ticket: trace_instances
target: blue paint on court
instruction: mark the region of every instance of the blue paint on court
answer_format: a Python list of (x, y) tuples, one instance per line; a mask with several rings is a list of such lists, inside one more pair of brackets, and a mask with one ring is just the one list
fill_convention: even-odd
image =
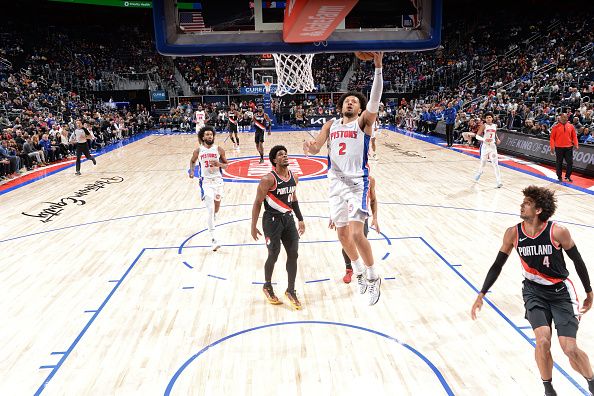
[(215, 346), (238, 336), (248, 333), (272, 327), (296, 325), (302, 326), (309, 325), (321, 325), (345, 327), (350, 330), (358, 330), (370, 333), (384, 338), (394, 342), (410, 351), (424, 362), (431, 370), (438, 379), (447, 395), (454, 395), (453, 391), (441, 373), (431, 361), (416, 349), (408, 344), (404, 343), (393, 337), (384, 333), (368, 328), (345, 323), (324, 321), (295, 321), (293, 322), (284, 322), (268, 324), (247, 329), (237, 332), (222, 338), (205, 347), (185, 361), (172, 377), (168, 384), (164, 394), (166, 396), (170, 395), (177, 380), (186, 368), (199, 357), (208, 351), (213, 350)]
[[(80, 341), (106, 305), (122, 283), (117, 283), (107, 296), (97, 311), (93, 315), (65, 352), (59, 361), (37, 390), (34, 395), (37, 396), (41, 394), (47, 385), (55, 375)], [(125, 272), (121, 278), (122, 282), (127, 277), (131, 270), (135, 265), (146, 250), (143, 248), (135, 259)]]
[(193, 266), (192, 266), (188, 263), (185, 261), (183, 261), (183, 264), (190, 269), (193, 269)]
[[(41, 368), (52, 368), (51, 372), (38, 389), (34, 395), (40, 395), (52, 379), (92, 324), (126, 277), (147, 249), (177, 249), (181, 247), (153, 248), (143, 248), (119, 281), (115, 281), (116, 284), (98, 309), (84, 312), (94, 313), (87, 323), (71, 344), (67, 351), (61, 352), (51, 352), (52, 355), (63, 355), (56, 366), (41, 366)], [(73, 228), (141, 217), (198, 210), (202, 210), (204, 208), (187, 208), (119, 217), (51, 229), (9, 238), (0, 241), (2, 243), (37, 235), (56, 232)], [(381, 204), (387, 204), (408, 206), (429, 207), (458, 210), (472, 211), (512, 216), (518, 216), (518, 213), (510, 213), (459, 207), (451, 207), (440, 205), (428, 205), (409, 203), (386, 202)], [(471, 288), (478, 293), (478, 289), (470, 282), (456, 269), (457, 265), (451, 265), (424, 239), (420, 237), (406, 237), (401, 239), (416, 238), (421, 240)], [(534, 341), (525, 335), (522, 329), (530, 329), (530, 326), (517, 326), (513, 323), (493, 304), (485, 297), (486, 302), (511, 326), (515, 329), (534, 347)], [(138, 134), (127, 141), (115, 145), (95, 154), (96, 157), (151, 135), (153, 133)], [(566, 372), (555, 363), (555, 368), (561, 372), (580, 392), (587, 396), (587, 391), (583, 388)], [(29, 184), (37, 180), (45, 178), (62, 170), (70, 168), (73, 164), (54, 172), (49, 172), (42, 177), (37, 178), (4, 191), (0, 195)], [(555, 180), (506, 165), (501, 165), (544, 180), (556, 182)], [(594, 225), (576, 223), (558, 220), (558, 222), (583, 227), (594, 228)], [(570, 184), (564, 184), (568, 187), (593, 195), (593, 191), (586, 190)], [(251, 204), (241, 204), (237, 205), (226, 205), (223, 207), (240, 206), (251, 206)], [(389, 244), (392, 238), (388, 238), (382, 234)], [(395, 131), (402, 134), (411, 135), (410, 133)], [(322, 243), (316, 240), (307, 243)], [(461, 153), (471, 156), (476, 156), (465, 152)], [(319, 203), (327, 201), (315, 201)], [(368, 328), (363, 330), (370, 331)], [(413, 135), (414, 138), (420, 138)], [(348, 326), (344, 324), (337, 324)]]
[[(189, 208), (163, 211), (151, 212), (142, 214), (123, 216), (107, 219), (83, 223), (46, 230), (22, 235), (0, 240), (0, 244), (11, 241), (28, 237), (50, 233), (91, 225), (101, 224), (108, 222), (132, 219), (141, 217), (183, 212), (188, 211), (205, 210), (204, 206), (199, 208)], [(392, 202), (378, 202), (382, 205), (395, 205), (421, 207), (429, 207), (443, 209), (448, 209), (466, 211), (471, 211), (483, 213), (497, 214), (516, 217), (519, 217), (519, 213), (511, 212), (503, 212), (480, 209), (438, 205), (410, 203)], [(589, 224), (577, 223), (563, 220), (555, 219), (557, 223), (565, 224), (589, 228), (594, 228), (594, 225)], [(245, 204), (223, 205), (220, 207), (225, 208), (247, 206), (251, 207), (254, 204)], [(304, 201), (303, 204), (315, 204), (322, 203), (327, 204), (327, 201)], [(162, 247), (155, 247), (150, 249), (162, 249)], [(194, 236), (206, 230), (203, 230), (191, 236)], [(307, 217), (324, 217), (322, 216), (304, 216)]]
[(316, 283), (321, 282), (330, 281), (330, 278), (325, 278), (324, 279), (320, 279), (314, 280), (306, 281), (303, 283)]
[[(479, 289), (473, 285), (470, 281), (453, 266), (430, 244), (422, 237), (419, 239), (428, 247), (451, 269), (473, 290), (478, 294), (479, 293)], [(508, 318), (502, 311), (485, 296), (483, 300), (492, 308), (515, 330), (527, 341), (534, 347), (536, 346), (533, 340), (529, 337)], [(554, 367), (570, 382), (581, 392), (586, 396), (590, 396), (588, 391), (579, 385), (575, 379), (556, 363), (554, 363)]]
[[(107, 296), (100, 306), (71, 344), (58, 363), (43, 382), (36, 392), (34, 396), (40, 395), (48, 384), (58, 371), (76, 346), (112, 297), (137, 263), (146, 250), (155, 248), (143, 248), (138, 255), (127, 269), (121, 278), (121, 282), (117, 283)], [(478, 288), (471, 283), (456, 267), (452, 265), (430, 244), (422, 237), (409, 236), (407, 237), (390, 238), (390, 240), (395, 240), (418, 239), (434, 253), (438, 257), (476, 293), (479, 292)], [(535, 343), (500, 310), (485, 296), (484, 301), (492, 308), (531, 345), (535, 348)], [(583, 394), (588, 396), (587, 391), (577, 383), (577, 381), (555, 362), (554, 367), (571, 383)], [(250, 329), (228, 336), (205, 348), (200, 353), (202, 353), (208, 349), (225, 340), (249, 331), (253, 331), (265, 327), (287, 324), (304, 323), (302, 322), (285, 322)], [(366, 331), (372, 332), (390, 339), (397, 340), (382, 333), (378, 333), (373, 330), (342, 323), (326, 322), (312, 322), (311, 323), (327, 323), (355, 328)], [(417, 352), (419, 357), (437, 373), (439, 372), (435, 366), (422, 355)], [(442, 383), (445, 390), (450, 389), (444, 379)], [(175, 381), (173, 377), (168, 386), (169, 391)], [(400, 344), (415, 353), (414, 348), (407, 347), (407, 344)], [(178, 377), (185, 367), (183, 365), (176, 374)], [(198, 356), (194, 354), (194, 357), (187, 361), (186, 366)], [(166, 249), (178, 249), (178, 247), (169, 247)], [(205, 246), (205, 248), (210, 248), (210, 246)], [(251, 284), (257, 284), (255, 281)]]
[(207, 274), (208, 277), (210, 277), (221, 280), (227, 280), (226, 278), (210, 274)]

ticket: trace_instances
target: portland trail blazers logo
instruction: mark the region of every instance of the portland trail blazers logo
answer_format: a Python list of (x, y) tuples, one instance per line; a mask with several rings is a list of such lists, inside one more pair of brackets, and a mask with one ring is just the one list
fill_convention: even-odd
[[(259, 162), (259, 157), (248, 157), (229, 159), (229, 165), (223, 172), (223, 177), (226, 182), (234, 182), (257, 183), (265, 175), (270, 172), (273, 168), (267, 157), (262, 165)], [(328, 168), (328, 162), (326, 157), (318, 156), (312, 156), (306, 157), (302, 156), (289, 156), (289, 168), (294, 174), (298, 175), (300, 181), (315, 180), (326, 177)]]

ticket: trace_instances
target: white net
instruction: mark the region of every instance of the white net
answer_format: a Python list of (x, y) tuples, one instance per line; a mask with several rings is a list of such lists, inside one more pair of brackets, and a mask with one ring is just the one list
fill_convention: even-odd
[(273, 54), (278, 79), (277, 83), (276, 96), (282, 96), (288, 94), (311, 92), (315, 89), (312, 71), (312, 62), (314, 54), (277, 54)]

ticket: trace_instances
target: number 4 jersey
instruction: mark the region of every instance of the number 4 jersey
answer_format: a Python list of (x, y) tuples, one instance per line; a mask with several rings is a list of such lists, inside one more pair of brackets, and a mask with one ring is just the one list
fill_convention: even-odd
[(524, 277), (529, 280), (544, 285), (551, 285), (561, 282), (567, 278), (569, 274), (565, 264), (561, 246), (555, 243), (553, 236), (554, 222), (548, 221), (543, 227), (539, 233), (533, 236), (527, 234), (522, 223), (517, 224), (517, 234), (518, 238), (515, 245), (522, 264)]
[(351, 122), (342, 125), (342, 118), (334, 121), (330, 128), (328, 140), (328, 178), (345, 177), (349, 178), (366, 177), (369, 175), (368, 156), (370, 137), (360, 127), (358, 118)]

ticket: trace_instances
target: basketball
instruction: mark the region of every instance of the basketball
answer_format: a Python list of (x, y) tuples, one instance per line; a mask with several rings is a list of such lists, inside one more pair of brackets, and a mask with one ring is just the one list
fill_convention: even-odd
[(355, 56), (361, 60), (364, 61), (368, 61), (373, 60), (373, 53), (371, 52), (355, 52)]

